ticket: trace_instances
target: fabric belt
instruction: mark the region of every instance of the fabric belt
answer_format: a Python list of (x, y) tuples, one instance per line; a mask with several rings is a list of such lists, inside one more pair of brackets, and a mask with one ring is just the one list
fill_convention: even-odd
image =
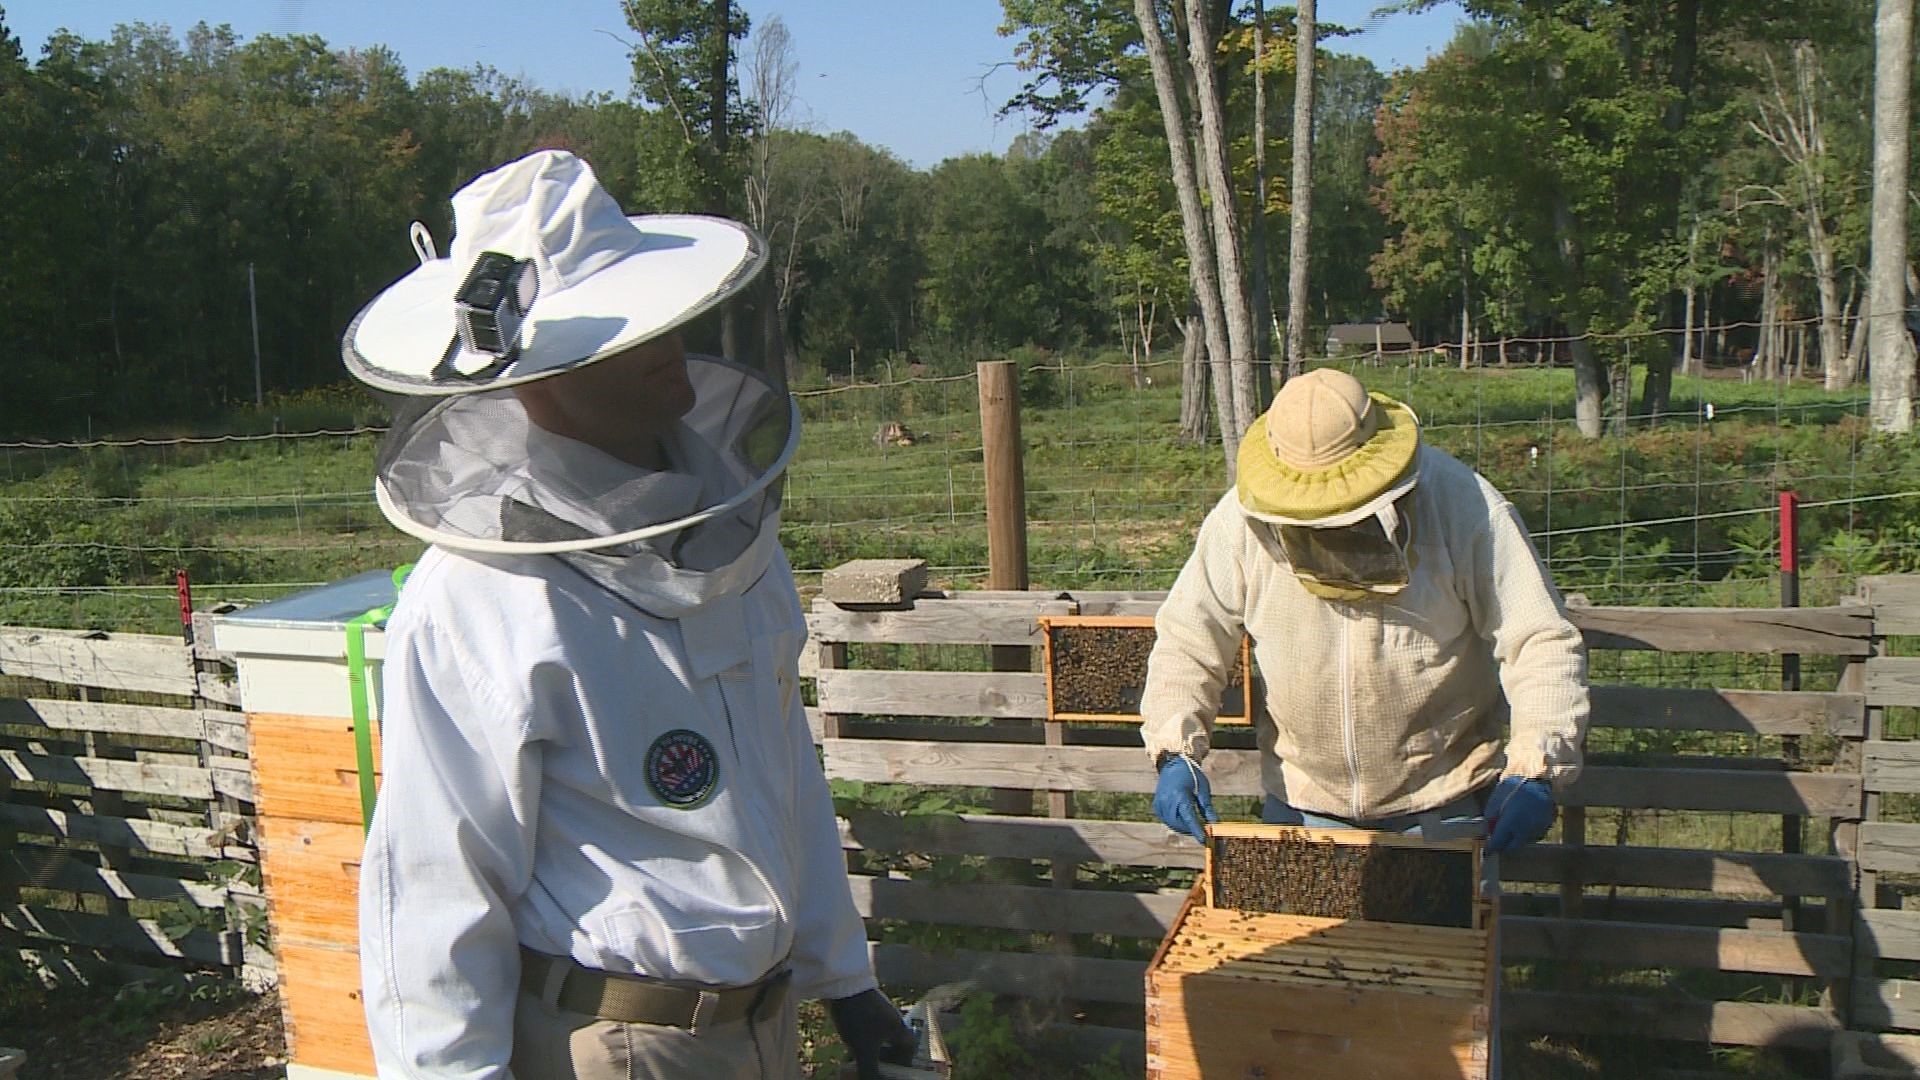
[(618, 1022), (673, 1027), (697, 1032), (700, 1028), (749, 1018), (789, 980), (792, 972), (784, 966), (758, 983), (736, 988), (710, 989), (672, 985), (648, 978), (606, 972), (582, 966), (571, 959), (551, 956), (522, 947), (520, 987), (558, 1009)]

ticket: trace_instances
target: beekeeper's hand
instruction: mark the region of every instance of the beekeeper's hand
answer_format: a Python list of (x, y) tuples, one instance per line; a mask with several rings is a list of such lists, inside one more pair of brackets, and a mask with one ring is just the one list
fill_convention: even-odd
[(918, 1036), (905, 1022), (899, 1011), (879, 989), (828, 1002), (828, 1011), (842, 1042), (857, 1065), (860, 1080), (882, 1080), (879, 1066), (882, 1062), (911, 1066), (918, 1046)]
[(1544, 837), (1554, 821), (1556, 806), (1550, 786), (1541, 780), (1508, 776), (1498, 782), (1489, 798), (1485, 813), (1488, 836), (1485, 850), (1490, 853), (1499, 853), (1537, 842)]
[(1187, 755), (1168, 755), (1161, 763), (1152, 807), (1159, 820), (1172, 830), (1189, 835), (1202, 844), (1206, 842), (1204, 823), (1220, 821), (1211, 801), (1210, 784), (1198, 764)]

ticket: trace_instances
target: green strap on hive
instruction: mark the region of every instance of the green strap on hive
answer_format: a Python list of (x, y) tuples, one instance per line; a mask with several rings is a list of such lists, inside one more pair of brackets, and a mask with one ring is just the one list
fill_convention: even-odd
[[(369, 610), (349, 620), (346, 625), (349, 696), (352, 716), (363, 831), (369, 829), (376, 796), (369, 699), (367, 689), (364, 634), (368, 626), (382, 626), (392, 613), (392, 604)], [(412, 564), (404, 564), (393, 572), (392, 579), (397, 592), (412, 568)]]

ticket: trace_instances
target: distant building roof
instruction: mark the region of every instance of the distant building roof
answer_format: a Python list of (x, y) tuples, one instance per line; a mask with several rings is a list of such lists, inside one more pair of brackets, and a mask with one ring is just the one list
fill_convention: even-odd
[(1328, 329), (1327, 340), (1329, 345), (1373, 348), (1377, 342), (1381, 347), (1396, 348), (1411, 348), (1417, 344), (1408, 326), (1398, 322), (1378, 323), (1346, 323), (1333, 325)]

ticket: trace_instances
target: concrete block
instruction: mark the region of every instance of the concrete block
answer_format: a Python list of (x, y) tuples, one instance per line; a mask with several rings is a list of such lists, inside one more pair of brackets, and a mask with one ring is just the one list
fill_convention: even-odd
[(927, 563), (918, 559), (866, 559), (852, 561), (829, 570), (823, 575), (822, 590), (826, 599), (839, 606), (911, 608), (915, 599), (926, 587), (928, 579)]

